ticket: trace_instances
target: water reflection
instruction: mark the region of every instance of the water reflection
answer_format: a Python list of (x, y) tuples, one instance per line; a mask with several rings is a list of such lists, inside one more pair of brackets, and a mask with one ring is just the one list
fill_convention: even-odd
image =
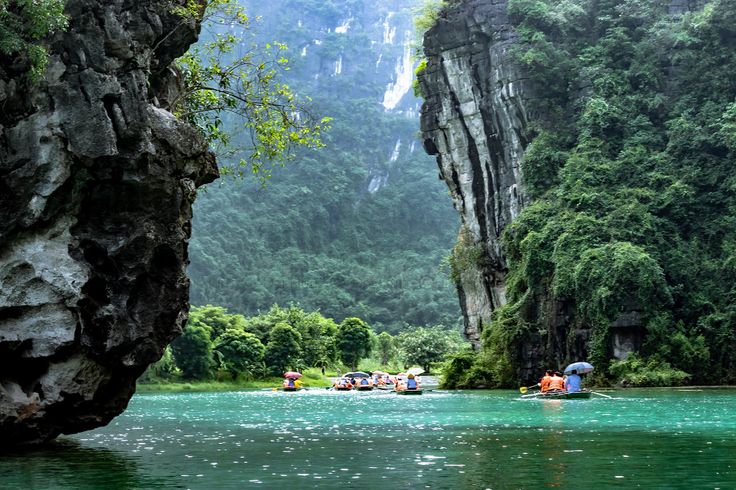
[(92, 448), (81, 445), (77, 440), (61, 439), (42, 446), (0, 453), (0, 484), (2, 488), (45, 490), (64, 488), (106, 490), (153, 488), (183, 488), (170, 485), (165, 475), (143, 474), (139, 471), (139, 465), (135, 458), (123, 452), (101, 448)]

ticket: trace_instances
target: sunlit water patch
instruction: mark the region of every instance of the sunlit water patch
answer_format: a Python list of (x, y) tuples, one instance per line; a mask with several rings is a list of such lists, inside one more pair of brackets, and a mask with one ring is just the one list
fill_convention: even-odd
[(383, 392), (353, 393), (312, 390), (294, 393), (264, 391), (139, 395), (133, 399), (127, 412), (104, 428), (60, 440), (48, 448), (4, 455), (0, 461), (0, 488), (243, 488), (253, 486), (265, 488), (593, 488), (736, 488), (736, 390), (679, 391), (675, 390), (640, 390), (615, 393), (617, 399), (563, 400), (521, 400), (512, 392), (431, 392), (414, 398)]

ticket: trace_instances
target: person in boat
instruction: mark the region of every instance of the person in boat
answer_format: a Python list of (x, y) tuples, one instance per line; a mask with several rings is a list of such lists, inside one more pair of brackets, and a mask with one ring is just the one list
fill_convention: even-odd
[(538, 384), (539, 388), (540, 386), (540, 390), (543, 394), (549, 390), (549, 386), (552, 378), (552, 374), (553, 374), (552, 370), (546, 370), (545, 374)]
[(565, 389), (564, 381), (561, 373), (556, 371), (552, 376), (549, 383), (548, 391), (564, 391)]
[(295, 383), (294, 379), (290, 378), (287, 378), (285, 385), (285, 387), (290, 388), (295, 388)]
[(416, 380), (414, 375), (409, 373), (406, 386), (407, 391), (408, 390), (417, 390), (418, 388), (417, 380)]
[(361, 378), (360, 384), (362, 385), (360, 386), (367, 386), (369, 385), (369, 381), (368, 378)]
[(572, 370), (571, 374), (567, 376), (566, 380), (564, 385), (567, 392), (572, 393), (581, 391), (581, 377), (577, 374), (577, 370)]

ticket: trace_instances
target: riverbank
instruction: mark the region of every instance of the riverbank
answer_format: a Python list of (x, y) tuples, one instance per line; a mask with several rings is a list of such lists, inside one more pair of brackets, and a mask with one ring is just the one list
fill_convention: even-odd
[[(137, 392), (143, 393), (166, 392), (170, 393), (181, 392), (201, 392), (234, 391), (249, 389), (277, 388), (282, 386), (283, 378), (279, 377), (271, 377), (252, 380), (241, 379), (237, 380), (164, 380), (141, 382), (137, 383)], [(321, 374), (320, 369), (311, 369), (306, 371), (301, 379), (303, 388), (321, 388), (333, 386), (330, 378)]]

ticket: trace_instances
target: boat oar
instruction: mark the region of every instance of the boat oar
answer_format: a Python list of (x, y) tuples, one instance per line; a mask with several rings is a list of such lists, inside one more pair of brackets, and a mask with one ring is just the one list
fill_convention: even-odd
[(524, 394), (527, 393), (528, 389), (537, 387), (540, 384), (536, 384), (528, 387), (520, 387), (519, 389), (520, 393)]
[(591, 392), (591, 393), (599, 396), (611, 399), (615, 398), (604, 394), (592, 391)]

